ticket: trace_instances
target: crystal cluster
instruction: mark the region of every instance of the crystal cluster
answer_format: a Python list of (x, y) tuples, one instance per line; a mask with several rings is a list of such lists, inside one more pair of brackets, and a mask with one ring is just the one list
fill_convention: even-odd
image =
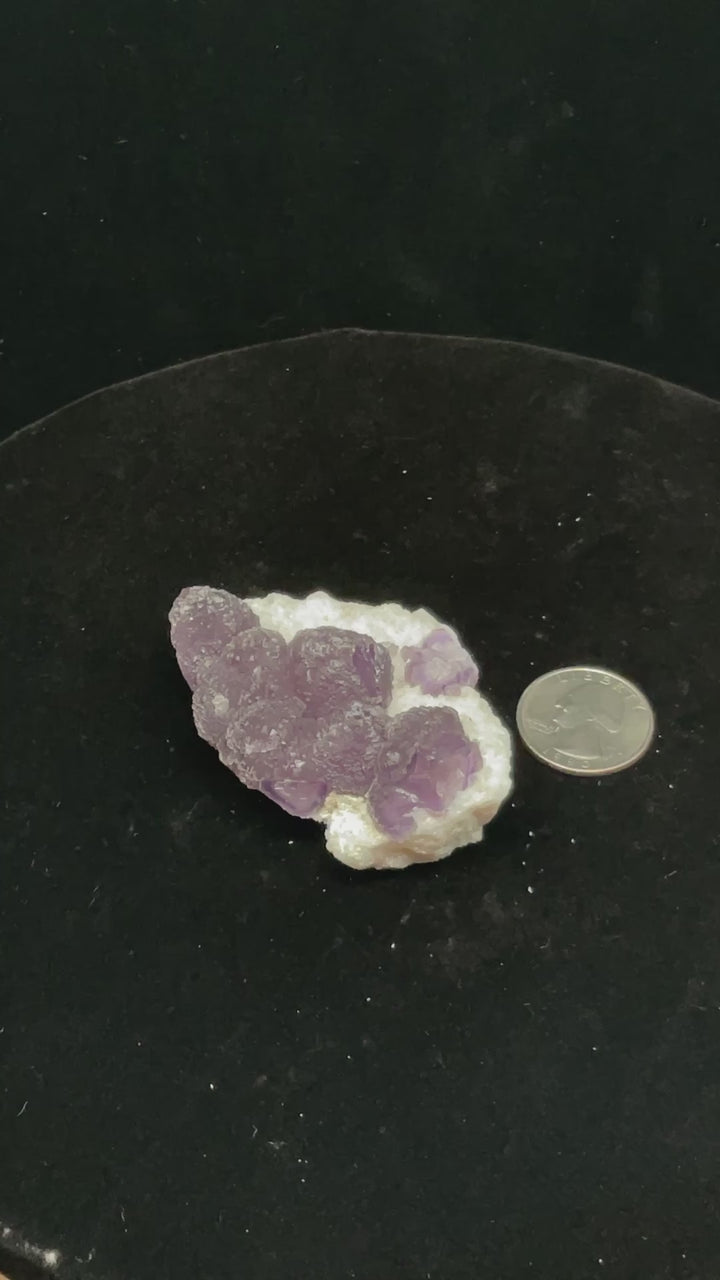
[[(428, 816), (445, 814), (482, 768), (483, 762), (477, 742), (468, 737), (457, 709), (449, 704), (432, 704), (432, 698), (474, 688), (479, 670), (451, 630), (435, 626), (415, 644), (382, 643), (360, 629), (332, 625), (300, 626), (289, 636), (265, 624), (251, 604), (221, 590), (200, 586), (183, 589), (170, 611), (171, 636), (181, 671), (193, 691), (193, 714), (198, 731), (242, 782), (264, 793), (292, 814), (305, 817), (320, 816), (330, 797), (364, 798), (366, 810), (377, 831), (397, 842), (411, 836)], [(430, 697), (431, 705), (393, 706), (393, 699), (401, 690), (414, 687)]]

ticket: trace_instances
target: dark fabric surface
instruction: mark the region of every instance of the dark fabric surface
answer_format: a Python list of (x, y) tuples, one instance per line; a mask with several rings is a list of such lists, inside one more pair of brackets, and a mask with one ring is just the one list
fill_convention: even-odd
[[(0, 1221), (36, 1245), (61, 1250), (60, 1274), (100, 1280), (224, 1280), (474, 1280), (528, 1275), (553, 1280), (606, 1276), (712, 1280), (720, 1273), (717, 1142), (720, 879), (717, 813), (718, 404), (626, 370), (512, 344), (348, 332), (241, 350), (107, 390), (17, 435), (1, 448), (0, 666), (3, 674), (0, 941), (2, 952)], [(563, 777), (518, 752), (516, 794), (479, 846), (436, 866), (393, 874), (353, 874), (330, 860), (315, 826), (292, 819), (235, 781), (193, 731), (187, 692), (167, 644), (166, 609), (181, 585), (205, 580), (244, 594), (323, 587), (344, 596), (427, 605), (458, 627), (484, 666), (486, 691), (508, 719), (526, 682), (552, 665), (589, 660), (621, 669), (647, 688), (659, 716), (658, 746), (635, 770), (601, 781)]]
[(93, 389), (181, 360), (253, 342), (344, 325), (482, 335), (533, 342), (639, 367), (720, 395), (720, 97), (717, 86), (720, 10), (717, 0), (361, 0), (245, 0), (4, 0), (0, 17), (0, 75), (2, 79), (0, 242), (0, 433), (6, 433)]

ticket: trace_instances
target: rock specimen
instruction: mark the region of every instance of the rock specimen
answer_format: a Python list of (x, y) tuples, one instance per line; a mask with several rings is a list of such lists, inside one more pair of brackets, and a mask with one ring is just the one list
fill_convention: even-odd
[(183, 589), (170, 610), (171, 637), (181, 671), (193, 691), (193, 714), (198, 731), (242, 782), (262, 792), (291, 813), (325, 822), (327, 846), (334, 856), (353, 868), (395, 868), (445, 857), (456, 847), (478, 840), (512, 786), (510, 735), (475, 688), (479, 670), (454, 633), (424, 609), (410, 611), (396, 604), (373, 606), (340, 601), (318, 590), (303, 600), (280, 594), (245, 600), (205, 585)]

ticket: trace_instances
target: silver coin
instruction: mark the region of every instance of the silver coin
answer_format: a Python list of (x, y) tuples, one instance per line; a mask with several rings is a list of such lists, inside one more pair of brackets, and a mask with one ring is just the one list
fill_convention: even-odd
[(655, 718), (650, 703), (638, 687), (617, 673), (590, 667), (570, 667), (548, 672), (531, 683), (520, 698), (517, 711), (518, 730), (524, 743), (539, 759), (556, 769), (574, 775), (604, 775), (625, 769), (638, 761), (649, 748), (655, 732)]

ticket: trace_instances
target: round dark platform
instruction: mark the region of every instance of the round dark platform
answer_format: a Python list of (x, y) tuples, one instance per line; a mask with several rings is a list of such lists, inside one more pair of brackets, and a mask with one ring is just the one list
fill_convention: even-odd
[[(341, 332), (229, 353), (108, 389), (20, 433), (0, 448), (3, 702), (0, 921), (2, 943), (0, 1224), (18, 1241), (59, 1251), (58, 1275), (103, 1280), (301, 1280), (582, 1280), (586, 1277), (716, 1277), (720, 1272), (717, 1115), (720, 1020), (720, 850), (717, 798), (720, 405), (640, 374), (546, 351), (489, 341)], [(246, 595), (324, 587), (341, 596), (427, 605), (456, 626), (483, 664), (486, 691), (509, 720), (524, 684), (549, 666), (588, 660), (620, 669), (644, 686), (658, 711), (658, 747), (631, 772), (601, 781), (560, 776), (518, 751), (516, 794), (479, 846), (436, 866), (392, 874), (351, 874), (324, 853), (320, 832), (243, 789), (194, 734), (186, 691), (167, 642), (166, 611), (180, 586), (202, 580)]]

